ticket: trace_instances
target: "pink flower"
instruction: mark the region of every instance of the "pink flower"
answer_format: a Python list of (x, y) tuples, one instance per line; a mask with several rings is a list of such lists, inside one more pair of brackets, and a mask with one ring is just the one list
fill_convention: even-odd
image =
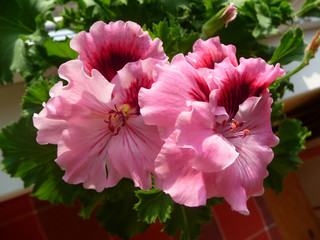
[(140, 114), (138, 103), (138, 93), (140, 88), (150, 88), (153, 82), (152, 69), (161, 61), (154, 59), (147, 59), (128, 64), (120, 70), (113, 80), (114, 84), (107, 81), (97, 70), (93, 69), (90, 77), (85, 74), (82, 62), (78, 60), (70, 61), (62, 65), (59, 69), (59, 75), (70, 83), (63, 87), (61, 82), (55, 85), (50, 92), (51, 98), (40, 113), (34, 115), (34, 124), (38, 131), (37, 141), (42, 144), (58, 144), (58, 154), (56, 162), (66, 172), (63, 178), (66, 182), (74, 184), (83, 183), (84, 187), (101, 191), (105, 188), (116, 185), (122, 177), (131, 178), (137, 186), (146, 189), (151, 187), (151, 173), (154, 169), (154, 161), (163, 143), (160, 139), (157, 127), (145, 125)]
[(220, 63), (216, 63), (213, 70), (204, 68), (195, 69), (180, 55), (173, 59), (171, 66), (164, 66), (157, 69), (157, 80), (150, 90), (141, 90), (140, 95), (141, 113), (147, 124), (157, 124), (165, 142), (155, 162), (155, 179), (156, 187), (163, 189), (166, 193), (170, 194), (174, 201), (187, 206), (195, 206), (204, 205), (207, 199), (213, 197), (224, 197), (234, 210), (245, 214), (249, 214), (246, 204), (247, 199), (252, 196), (262, 195), (263, 189), (263, 180), (268, 174), (266, 168), (274, 156), (271, 147), (278, 143), (278, 139), (272, 132), (270, 120), (272, 98), (266, 88), (278, 77), (285, 73), (278, 65), (274, 67), (265, 63), (262, 59), (241, 59), (238, 67), (227, 58)]
[(57, 164), (65, 171), (64, 181), (74, 184), (83, 183), (84, 187), (101, 191), (105, 188), (115, 186), (122, 177), (131, 178), (137, 186), (146, 189), (151, 188), (151, 174), (154, 170), (154, 161), (163, 143), (155, 126), (148, 126), (144, 124), (138, 103), (138, 93), (141, 88), (150, 88), (153, 82), (153, 72), (155, 65), (165, 63), (167, 58), (163, 51), (162, 43), (159, 39), (151, 40), (150, 36), (135, 23), (118, 21), (118, 22), (106, 24), (102, 22), (96, 22), (90, 29), (89, 33), (81, 32), (72, 39), (71, 47), (79, 52), (78, 60), (70, 61), (62, 65), (59, 69), (59, 76), (68, 81), (68, 85), (63, 86), (62, 82), (57, 83), (50, 91), (50, 98), (41, 112), (33, 117), (34, 125), (38, 130), (37, 141), (41, 144), (58, 144)]
[(89, 33), (83, 31), (73, 37), (70, 43), (71, 48), (80, 53), (78, 59), (83, 61), (85, 73), (91, 77), (91, 69), (97, 69), (105, 78), (111, 82), (119, 70), (123, 68), (128, 63), (150, 58), (153, 58), (165, 61), (168, 59), (163, 50), (161, 41), (157, 38), (152, 41), (152, 40), (147, 31), (143, 31), (139, 25), (131, 21), (125, 22), (121, 21), (106, 23), (99, 21), (91, 26)]
[(215, 64), (221, 62), (228, 57), (233, 65), (237, 66), (238, 64), (236, 56), (236, 48), (232, 45), (224, 45), (220, 43), (220, 37), (215, 37), (209, 39), (205, 41), (201, 39), (197, 40), (193, 46), (193, 52), (188, 54), (186, 58), (189, 63), (196, 68), (207, 68), (214, 69)]

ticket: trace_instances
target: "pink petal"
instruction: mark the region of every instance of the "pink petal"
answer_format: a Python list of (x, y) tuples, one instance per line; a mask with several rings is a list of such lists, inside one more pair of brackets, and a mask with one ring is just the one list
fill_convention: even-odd
[[(246, 204), (247, 199), (253, 196), (258, 196), (263, 194), (263, 179), (268, 175), (267, 166), (273, 158), (273, 152), (270, 146), (275, 146), (278, 142), (278, 138), (273, 134), (270, 120), (272, 99), (266, 88), (260, 97), (251, 97), (246, 100), (239, 106), (239, 110), (234, 119), (238, 122), (244, 123), (237, 128), (235, 133), (223, 134), (235, 147), (239, 155), (234, 163), (222, 171), (214, 174), (206, 174), (206, 181), (207, 191), (209, 197), (224, 197), (235, 211), (245, 214), (249, 214)], [(249, 130), (251, 134), (236, 137), (234, 136), (245, 129)]]
[(183, 147), (191, 147), (195, 149), (197, 153), (197, 157), (192, 164), (193, 167), (200, 171), (209, 172), (213, 172), (220, 171), (232, 164), (238, 155), (234, 146), (227, 141), (224, 137), (219, 134), (215, 133), (214, 126), (215, 126), (214, 117), (208, 103), (200, 102), (194, 102), (192, 112), (183, 112), (179, 115), (176, 126), (181, 132), (177, 139), (177, 145)]
[(98, 21), (91, 26), (89, 33), (83, 31), (73, 37), (70, 44), (71, 48), (78, 52), (79, 52), (79, 59), (84, 63), (84, 67), (87, 74), (91, 76), (91, 69), (97, 69), (107, 80), (111, 81), (118, 71), (124, 67), (127, 63), (136, 61), (140, 59), (154, 58), (165, 61), (167, 58), (163, 50), (161, 41), (157, 38), (153, 41), (146, 31), (143, 31), (139, 25), (133, 22), (122, 22), (124, 21), (111, 22), (107, 24), (101, 21)]
[(178, 129), (168, 138), (155, 162), (156, 171), (155, 178), (155, 183), (157, 188), (161, 188), (164, 192), (169, 194), (175, 202), (191, 207), (198, 206), (206, 204), (206, 193), (203, 176), (201, 172), (191, 167), (190, 164), (195, 158), (195, 154), (193, 148), (184, 148), (178, 147), (175, 143), (175, 139), (179, 133)]
[(89, 93), (93, 96), (99, 101), (105, 103), (110, 102), (114, 85), (105, 80), (105, 79), (97, 70), (93, 69), (90, 75), (93, 77), (89, 77), (84, 71), (82, 62), (78, 60), (73, 60), (65, 63), (60, 66), (58, 70), (59, 76), (64, 79), (68, 81), (68, 85), (64, 87), (59, 93), (62, 96), (66, 96), (65, 98), (72, 103), (77, 103), (83, 97), (82, 95), (84, 92)]
[(109, 162), (108, 167), (108, 178), (106, 172), (106, 166), (108, 157), (107, 154), (107, 147), (111, 139), (104, 122), (100, 119), (78, 119), (77, 124), (75, 122), (64, 131), (58, 145), (58, 156), (56, 162), (66, 172), (63, 178), (66, 182), (74, 184), (83, 183), (85, 188), (95, 189), (100, 192), (106, 187), (114, 186), (121, 178), (119, 173), (116, 172)]
[[(231, 205), (232, 209), (246, 215), (249, 214), (246, 204), (246, 202), (249, 197), (262, 195), (264, 190), (263, 187), (263, 179), (268, 175), (267, 168), (268, 163), (270, 163), (273, 157), (273, 152), (270, 147), (260, 145), (252, 138), (246, 138), (242, 143), (241, 148), (237, 148), (239, 155), (235, 162), (223, 171), (206, 175), (206, 182), (208, 197), (224, 197), (227, 202)], [(210, 183), (214, 180), (214, 184)]]
[(62, 119), (51, 119), (47, 117), (47, 109), (45, 108), (38, 114), (34, 114), (33, 118), (33, 122), (34, 126), (38, 129), (37, 135), (37, 139), (36, 139), (39, 144), (57, 144), (64, 129), (68, 128), (68, 122)]
[(236, 56), (236, 48), (232, 45), (224, 45), (220, 43), (220, 37), (215, 37), (209, 39), (205, 41), (201, 39), (196, 41), (193, 47), (193, 52), (188, 54), (186, 58), (188, 62), (196, 68), (207, 68), (214, 69), (216, 63), (222, 62), (225, 58), (229, 58), (231, 62), (236, 67), (238, 64)]
[(130, 106), (134, 106), (138, 108), (139, 107), (138, 102), (138, 94), (141, 88), (150, 89), (152, 84), (154, 83), (153, 75), (154, 69), (157, 64), (162, 64), (163, 62), (156, 59), (149, 58), (145, 60), (139, 60), (133, 63), (129, 63), (120, 70), (119, 70), (117, 74), (111, 82), (116, 85), (113, 94), (114, 96), (113, 101), (119, 104), (130, 104)]
[(118, 135), (112, 137), (108, 151), (112, 164), (119, 173), (123, 176), (132, 179), (136, 186), (146, 190), (151, 188), (151, 178), (150, 174), (154, 171), (154, 161), (163, 143), (160, 138), (157, 128), (154, 126), (149, 126), (145, 125), (140, 115), (137, 117), (131, 117), (127, 122), (125, 127), (120, 131)]
[(272, 99), (268, 90), (265, 90), (260, 97), (251, 97), (249, 98), (239, 106), (239, 110), (235, 117), (238, 122), (244, 122), (242, 129), (247, 128), (246, 129), (250, 130), (251, 136), (247, 137), (254, 137), (256, 142), (263, 145), (274, 147), (279, 143), (279, 139), (275, 136), (272, 130), (271, 123), (271, 109)]
[(197, 101), (208, 101), (210, 92), (209, 86), (207, 82), (206, 75), (203, 75), (186, 62), (183, 55), (179, 54), (172, 61), (171, 65), (156, 66), (157, 78), (151, 89), (141, 89), (139, 95), (139, 104), (141, 107), (141, 113), (146, 124), (153, 125), (157, 125), (160, 129), (163, 138), (167, 137), (172, 133), (177, 118), (180, 112), (189, 110), (190, 108), (187, 103), (188, 100)]
[(218, 63), (213, 71), (214, 79), (220, 87), (220, 96), (217, 100), (217, 105), (224, 107), (229, 115), (229, 120), (231, 120), (237, 112), (239, 105), (245, 101), (248, 98), (252, 96), (259, 96), (261, 92), (265, 89), (278, 77), (285, 73), (278, 65), (274, 66), (267, 64), (263, 59), (247, 59), (241, 58), (239, 67), (234, 67), (227, 59), (219, 64)]

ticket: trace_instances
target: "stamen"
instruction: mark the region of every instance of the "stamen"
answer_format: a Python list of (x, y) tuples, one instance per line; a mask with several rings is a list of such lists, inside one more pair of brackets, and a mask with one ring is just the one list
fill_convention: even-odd
[(127, 104), (122, 105), (119, 109), (116, 105), (115, 103), (114, 106), (114, 110), (111, 110), (107, 116), (107, 117), (108, 118), (103, 121), (108, 124), (108, 128), (109, 130), (114, 136), (118, 134), (122, 126), (123, 127), (124, 127), (129, 116), (131, 112), (130, 106)]
[(231, 125), (233, 133), (237, 132), (236, 131), (236, 128), (240, 126), (241, 124), (242, 126), (242, 124), (234, 119), (232, 119), (233, 123)]
[(243, 130), (244, 136), (242, 137), (246, 137), (248, 133), (250, 135), (251, 135), (251, 131), (249, 129), (245, 129)]

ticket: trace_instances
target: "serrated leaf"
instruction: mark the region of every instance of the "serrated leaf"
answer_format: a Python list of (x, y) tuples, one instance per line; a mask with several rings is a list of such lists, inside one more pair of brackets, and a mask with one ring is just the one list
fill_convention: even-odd
[(49, 96), (49, 91), (53, 85), (53, 82), (50, 82), (46, 80), (42, 80), (44, 81), (39, 81), (35, 82), (32, 86), (27, 88), (22, 101), (22, 106), (23, 114), (27, 116), (32, 116), (34, 112), (35, 113), (39, 113), (43, 108), (42, 104), (43, 102), (47, 102), (50, 97)]
[(140, 220), (150, 224), (156, 222), (157, 217), (161, 223), (165, 223), (170, 216), (172, 209), (174, 203), (169, 195), (165, 194), (162, 190), (158, 190), (152, 189), (153, 190), (144, 191), (140, 190), (136, 192), (136, 195), (139, 200), (139, 202), (135, 205), (134, 209), (138, 211), (138, 216)]
[(202, 224), (210, 222), (211, 216), (211, 208), (208, 206), (192, 207), (188, 207), (178, 204), (174, 204), (173, 211), (172, 211), (170, 219), (167, 220), (166, 225), (164, 229), (168, 235), (174, 236), (177, 231), (181, 230), (180, 240), (188, 240), (195, 239), (201, 235), (201, 228)]
[(273, 149), (274, 153), (274, 158), (272, 162), (268, 165), (269, 176), (265, 180), (265, 186), (274, 189), (278, 193), (282, 191), (284, 177), (289, 173), (297, 170), (300, 166), (302, 162), (298, 156), (301, 150), (305, 149), (305, 142), (307, 137), (311, 134), (306, 127), (303, 127), (301, 121), (296, 119), (286, 119), (279, 124), (279, 129), (276, 135), (280, 138), (280, 143)]
[(13, 75), (12, 72), (23, 72), (28, 64), (25, 59), (25, 53), (24, 42), (20, 37), (21, 35), (30, 36), (33, 34), (39, 34), (38, 27), (40, 20), (45, 21), (46, 17), (50, 12), (49, 11), (53, 6), (53, 0), (42, 1), (40, 0), (12, 0), (10, 1), (1, 1), (0, 16), (0, 84), (12, 82)]
[(304, 55), (304, 50), (306, 45), (303, 40), (303, 33), (300, 27), (298, 27), (294, 30), (290, 29), (283, 35), (280, 41), (280, 44), (276, 49), (270, 61), (269, 62), (270, 64), (279, 63), (283, 65), (285, 65), (293, 61), (299, 61), (303, 59)]
[(147, 229), (149, 225), (145, 223), (138, 221), (138, 213), (133, 209), (138, 200), (134, 193), (135, 189), (132, 182), (124, 178), (116, 187), (108, 189), (107, 188), (106, 197), (101, 207), (97, 210), (96, 214), (96, 218), (100, 221), (105, 230), (113, 235), (117, 234), (119, 236), (124, 239), (129, 239), (133, 236), (141, 232), (143, 232)]
[(33, 126), (31, 117), (23, 117), (17, 122), (5, 127), (0, 134), (0, 146), (3, 155), (2, 168), (13, 177), (20, 177), (24, 182), (25, 188), (33, 184), (34, 184), (32, 194), (42, 200), (47, 200), (53, 203), (58, 203), (62, 202), (68, 205), (72, 204), (74, 200), (82, 189), (82, 186), (68, 184), (62, 180), (63, 172), (54, 161), (56, 157), (57, 151), (56, 146), (52, 145), (38, 145), (36, 141), (36, 130)]
[(171, 15), (169, 23), (166, 21), (162, 21), (157, 24), (153, 24), (153, 28), (152, 33), (150, 33), (152, 37), (157, 37), (161, 39), (163, 43), (164, 50), (170, 59), (174, 56), (179, 53), (186, 53), (192, 50), (193, 43), (199, 38), (199, 33), (192, 32), (188, 32), (187, 30), (182, 28), (176, 20)]

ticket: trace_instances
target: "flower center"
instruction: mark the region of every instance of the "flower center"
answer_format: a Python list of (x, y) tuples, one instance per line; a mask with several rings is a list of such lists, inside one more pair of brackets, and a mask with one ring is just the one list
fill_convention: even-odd
[(118, 135), (119, 132), (121, 128), (125, 126), (127, 120), (132, 112), (132, 109), (131, 109), (129, 104), (125, 104), (119, 107), (118, 107), (115, 105), (114, 104), (114, 109), (108, 112), (107, 119), (104, 120), (104, 122), (108, 124), (108, 129), (113, 136)]
[(245, 128), (244, 127), (244, 122), (239, 122), (234, 119), (233, 119), (228, 123), (227, 124), (225, 120), (218, 128), (220, 128), (220, 131), (218, 131), (226, 137), (234, 138), (237, 137), (241, 137), (243, 138), (249, 135), (251, 135), (251, 131), (249, 129)]

